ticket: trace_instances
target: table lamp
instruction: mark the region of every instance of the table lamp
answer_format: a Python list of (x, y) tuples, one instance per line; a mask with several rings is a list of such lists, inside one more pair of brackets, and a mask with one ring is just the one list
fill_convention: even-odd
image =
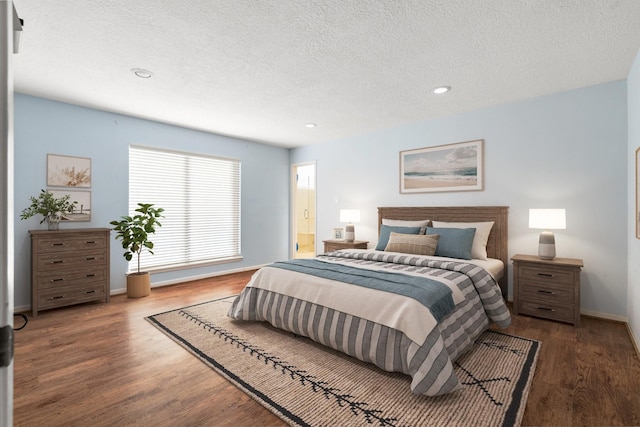
[(543, 229), (539, 238), (539, 247), (538, 254), (541, 259), (552, 260), (556, 255), (554, 234), (547, 230), (556, 229), (566, 229), (566, 218), (565, 209), (529, 209), (529, 228), (538, 229)]
[(357, 209), (340, 209), (340, 222), (344, 222), (348, 223), (345, 228), (345, 241), (349, 242), (353, 242), (355, 239), (355, 228), (353, 224), (355, 222), (360, 222), (360, 211)]

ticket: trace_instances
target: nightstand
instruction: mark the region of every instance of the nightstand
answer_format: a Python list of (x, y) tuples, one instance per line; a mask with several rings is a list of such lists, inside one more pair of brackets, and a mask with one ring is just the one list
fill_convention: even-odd
[(573, 324), (576, 328), (580, 326), (580, 274), (583, 263), (582, 259), (562, 258), (557, 257), (552, 260), (545, 260), (533, 255), (519, 255), (512, 256), (514, 280), (513, 284), (514, 298), (513, 296), (514, 314), (524, 314)]
[(348, 242), (343, 240), (323, 240), (324, 246), (324, 251), (325, 253), (334, 251), (342, 249), (367, 249), (369, 241), (360, 241), (356, 240), (352, 242)]

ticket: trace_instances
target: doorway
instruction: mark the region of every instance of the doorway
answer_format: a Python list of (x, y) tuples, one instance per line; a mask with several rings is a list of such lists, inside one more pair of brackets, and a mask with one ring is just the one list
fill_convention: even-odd
[(293, 165), (292, 171), (293, 219), (292, 229), (293, 243), (293, 259), (315, 257), (316, 233), (316, 184), (316, 167), (315, 162)]

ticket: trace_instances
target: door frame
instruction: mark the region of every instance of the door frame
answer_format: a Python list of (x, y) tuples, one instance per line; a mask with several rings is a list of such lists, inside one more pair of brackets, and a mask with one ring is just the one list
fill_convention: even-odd
[[(22, 31), (12, 0), (0, 0), (0, 45), (0, 102), (2, 106), (0, 116), (0, 194), (0, 241), (2, 245), (0, 249), (0, 327), (13, 329), (14, 297), (14, 217), (13, 213), (14, 183), (14, 102), (12, 57), (17, 48), (14, 44), (14, 31)], [(13, 361), (11, 357), (7, 367), (0, 367), (0, 425), (5, 427), (13, 424)], [(13, 348), (13, 337), (9, 338), (9, 345)]]
[[(316, 161), (311, 161), (307, 162), (295, 163), (291, 165), (291, 183), (290, 188), (291, 196), (290, 225), (291, 223), (290, 234), (290, 258), (294, 259), (296, 254), (297, 232), (296, 198), (297, 191), (297, 169), (300, 167), (312, 165), (314, 166), (314, 183), (315, 187), (314, 196), (314, 206), (318, 207), (316, 203), (317, 199), (317, 166)], [(317, 219), (314, 222), (314, 234), (315, 238), (314, 247), (314, 253), (317, 253)], [(317, 211), (315, 217), (317, 218)]]

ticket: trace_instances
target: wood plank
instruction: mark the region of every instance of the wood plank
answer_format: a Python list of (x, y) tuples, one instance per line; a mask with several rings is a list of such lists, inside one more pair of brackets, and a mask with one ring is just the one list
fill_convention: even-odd
[[(142, 317), (238, 293), (247, 282), (252, 271), (154, 289), (149, 297), (129, 300), (125, 295), (113, 296), (110, 304), (94, 303), (46, 311), (30, 321), (26, 328), (16, 332), (14, 375), (14, 426), (46, 425), (51, 426), (175, 425), (282, 426), (283, 422), (149, 324)], [(505, 332), (541, 340), (543, 344), (522, 425), (640, 425), (640, 363), (623, 324), (582, 317), (582, 328), (525, 316), (514, 316), (513, 323)]]

